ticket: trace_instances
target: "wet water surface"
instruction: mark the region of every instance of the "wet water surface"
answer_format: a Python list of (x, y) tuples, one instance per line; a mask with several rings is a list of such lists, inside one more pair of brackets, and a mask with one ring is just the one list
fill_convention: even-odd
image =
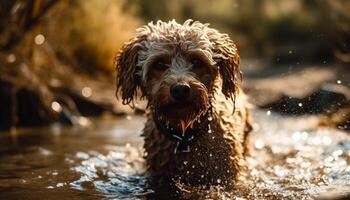
[[(63, 127), (56, 125), (47, 128), (16, 130), (9, 133), (0, 133), (0, 199), (131, 199), (143, 199), (154, 191), (148, 185), (142, 157), (142, 138), (138, 137), (141, 132), (145, 118), (138, 116), (129, 116), (114, 119), (110, 118), (96, 119), (87, 127)], [(255, 111), (255, 131), (251, 135), (252, 154), (247, 158), (248, 169), (238, 185), (237, 190), (219, 194), (217, 190), (208, 191), (208, 196), (218, 196), (222, 199), (232, 198), (237, 199), (313, 199), (321, 195), (333, 195), (346, 194), (350, 189), (350, 135), (339, 130), (324, 128), (314, 128), (317, 121), (317, 117), (285, 117), (263, 111)]]

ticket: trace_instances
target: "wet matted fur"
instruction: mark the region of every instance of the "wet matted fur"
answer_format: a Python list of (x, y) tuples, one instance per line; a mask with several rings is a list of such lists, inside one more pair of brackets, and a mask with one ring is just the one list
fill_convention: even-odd
[[(148, 100), (148, 118), (143, 131), (145, 156), (148, 169), (153, 181), (157, 181), (163, 178), (171, 178), (189, 186), (214, 185), (232, 186), (240, 172), (243, 170), (247, 136), (250, 130), (248, 103), (244, 94), (239, 89), (238, 82), (241, 77), (239, 66), (240, 60), (236, 46), (227, 34), (221, 34), (216, 29), (210, 28), (208, 24), (203, 24), (197, 21), (188, 20), (183, 24), (179, 24), (174, 20), (167, 22), (150, 23), (137, 30), (136, 36), (126, 43), (117, 56), (116, 61), (117, 76), (116, 80), (117, 96), (121, 95), (123, 103), (133, 106), (137, 90), (141, 90), (141, 96)], [(189, 98), (185, 102), (179, 103), (173, 98), (170, 91), (172, 86), (180, 83), (188, 85), (191, 89)], [(185, 145), (178, 142), (187, 137)], [(172, 140), (171, 136), (180, 137), (178, 141)], [(191, 134), (191, 138), (186, 136)]]

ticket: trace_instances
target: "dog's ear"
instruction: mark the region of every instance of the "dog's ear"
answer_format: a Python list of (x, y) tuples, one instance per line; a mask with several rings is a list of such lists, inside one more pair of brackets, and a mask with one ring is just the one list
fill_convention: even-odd
[(242, 78), (242, 74), (240, 70), (239, 63), (240, 65), (240, 59), (236, 45), (232, 41), (227, 34), (221, 34), (217, 32), (212, 33), (209, 37), (214, 47), (213, 50), (213, 58), (216, 62), (219, 68), (220, 75), (223, 81), (222, 86), (222, 90), (223, 94), (227, 97), (233, 98), (238, 90), (238, 80)]
[(137, 73), (137, 66), (138, 52), (142, 47), (141, 42), (146, 38), (141, 36), (132, 39), (123, 46), (117, 55), (115, 61), (115, 65), (117, 73), (116, 76), (116, 93), (117, 99), (119, 91), (121, 93), (122, 101), (123, 105), (130, 104), (136, 96), (136, 91), (139, 86), (140, 88), (140, 82), (141, 84), (140, 78)]

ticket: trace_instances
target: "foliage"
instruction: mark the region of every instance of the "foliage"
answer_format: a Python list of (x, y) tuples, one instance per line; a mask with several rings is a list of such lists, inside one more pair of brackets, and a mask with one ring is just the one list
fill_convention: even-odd
[(73, 57), (79, 65), (90, 71), (97, 69), (101, 69), (105, 71), (114, 71), (113, 67), (114, 57), (118, 50), (133, 34), (136, 28), (141, 25), (140, 20), (133, 16), (136, 10), (136, 6), (126, 9), (126, 1), (122, 0), (108, 0), (104, 1), (96, 0), (91, 0), (87, 1), (81, 0), (75, 0), (73, 1), (65, 1), (55, 8), (51, 14), (47, 19), (48, 32), (50, 39), (61, 53), (67, 57)]
[[(171, 0), (167, 1), (155, 0), (140, 0), (136, 3), (140, 4), (140, 15), (147, 20), (154, 20), (161, 19), (166, 20), (174, 18), (180, 21), (190, 18), (211, 23), (213, 27), (217, 28), (223, 32), (227, 32), (238, 44), (244, 56), (262, 56), (266, 58), (276, 55), (287, 53), (292, 49), (300, 50), (301, 57), (304, 54), (303, 50), (306, 43), (310, 51), (317, 51), (321, 48), (325, 55), (321, 55), (316, 52), (314, 56), (318, 56), (320, 62), (325, 56), (332, 57), (332, 51), (349, 55), (350, 49), (350, 15), (348, 11), (350, 7), (349, 1), (343, 0), (241, 0)], [(304, 55), (301, 59), (308, 60), (308, 55)]]

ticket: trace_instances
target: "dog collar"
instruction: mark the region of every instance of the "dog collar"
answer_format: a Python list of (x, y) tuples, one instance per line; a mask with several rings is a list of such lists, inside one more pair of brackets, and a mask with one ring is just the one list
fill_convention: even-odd
[[(183, 134), (179, 133), (179, 131), (171, 127), (166, 126), (165, 124), (160, 121), (155, 119), (155, 117), (153, 117), (153, 121), (154, 121), (158, 130), (165, 134), (166, 137), (177, 144), (174, 151), (175, 155), (177, 152), (190, 152), (190, 145), (202, 135), (207, 132), (209, 128), (207, 126), (201, 127), (199, 121), (197, 121), (199, 125), (199, 129), (194, 130), (194, 129), (190, 127), (186, 129), (185, 134)], [(208, 111), (202, 117), (204, 120), (208, 118), (208, 114), (210, 109), (208, 109)]]

